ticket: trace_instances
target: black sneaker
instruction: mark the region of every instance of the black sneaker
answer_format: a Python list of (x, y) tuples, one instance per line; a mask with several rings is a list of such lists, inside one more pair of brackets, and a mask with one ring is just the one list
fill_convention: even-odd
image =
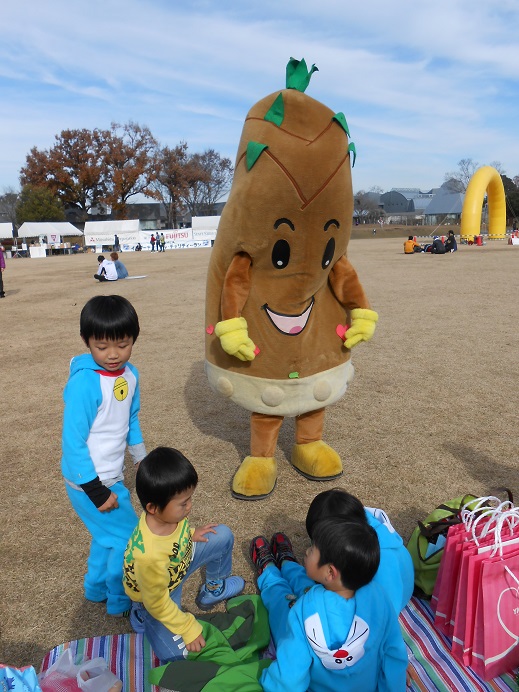
[(275, 565), (276, 562), (267, 539), (263, 536), (258, 536), (253, 538), (250, 545), (250, 557), (257, 571), (258, 576), (261, 575), (266, 567), (271, 564)]
[(274, 556), (278, 568), (281, 568), (281, 565), (284, 560), (288, 560), (296, 563), (298, 562), (294, 554), (291, 542), (287, 535), (281, 532), (277, 532), (272, 537), (270, 545), (271, 551)]

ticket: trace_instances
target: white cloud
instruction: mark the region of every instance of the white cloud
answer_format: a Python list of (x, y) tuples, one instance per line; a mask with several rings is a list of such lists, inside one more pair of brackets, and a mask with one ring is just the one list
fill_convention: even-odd
[(164, 145), (186, 141), (193, 152), (211, 147), (234, 159), (244, 116), (254, 102), (284, 86), (287, 58), (304, 58), (318, 67), (307, 92), (346, 116), (360, 155), (353, 174), (364, 186), (437, 186), (446, 171), (455, 169), (458, 159), (469, 157), (479, 161), (501, 160), (510, 177), (519, 172), (516, 115), (519, 104), (519, 46), (513, 28), (519, 25), (519, 5), (513, 0), (473, 0), (441, 0), (428, 4), (401, 0), (352, 3), (336, 0), (247, 3), (230, 0), (172, 3), (167, 0), (92, 0), (87, 2), (23, 0), (0, 7), (0, 86), (4, 97), (0, 107), (0, 130), (3, 134), (0, 187), (16, 183), (19, 170), (31, 146), (48, 147), (63, 128), (106, 127), (112, 121), (145, 123)]

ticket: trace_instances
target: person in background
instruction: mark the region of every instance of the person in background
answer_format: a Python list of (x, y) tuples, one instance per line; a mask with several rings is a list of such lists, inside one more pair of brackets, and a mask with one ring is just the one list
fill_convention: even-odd
[(135, 251), (142, 251), (142, 246), (140, 242), (139, 241), (135, 247)]
[(157, 239), (156, 238), (153, 232), (150, 238), (151, 248), (151, 252), (154, 252), (155, 250), (155, 244)]
[(439, 237), (440, 236), (434, 236), (431, 251), (432, 254), (445, 254), (446, 250), (445, 251), (445, 246), (444, 244)]
[(113, 252), (109, 255), (114, 264), (116, 269), (118, 279), (123, 279), (128, 277), (128, 273), (127, 269), (123, 263), (119, 260), (119, 256), (117, 252)]
[(449, 230), (447, 240), (446, 238), (445, 247), (446, 252), (453, 252), (457, 251), (457, 242), (455, 238), (454, 232), (453, 230)]
[(115, 267), (114, 262), (110, 260), (106, 260), (103, 255), (98, 255), (98, 261), (99, 265), (96, 274), (94, 274), (94, 278), (99, 281), (116, 281), (118, 278), (117, 271)]
[(115, 234), (114, 237), (114, 250), (115, 252), (119, 252), (120, 250), (120, 244), (119, 239), (117, 234)]
[(413, 254), (417, 252), (421, 252), (423, 251), (419, 243), (414, 240), (413, 236), (410, 235), (404, 243), (404, 254)]
[(165, 238), (163, 233), (161, 233), (160, 236), (160, 250), (161, 252), (165, 252)]
[(6, 266), (4, 254), (4, 248), (1, 244), (0, 247), (0, 298), (4, 298), (5, 296), (4, 288), (3, 283), (3, 273), (5, 270)]

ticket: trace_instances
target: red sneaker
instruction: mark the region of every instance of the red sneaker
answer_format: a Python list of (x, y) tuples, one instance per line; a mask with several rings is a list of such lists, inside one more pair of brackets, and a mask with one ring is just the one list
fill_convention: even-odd
[(275, 565), (276, 562), (267, 539), (263, 536), (258, 536), (253, 538), (250, 545), (250, 557), (257, 571), (258, 576), (261, 575), (266, 567), (271, 564)]
[(287, 560), (294, 562), (298, 562), (294, 554), (291, 542), (287, 535), (281, 532), (277, 532), (272, 537), (270, 545), (271, 551), (278, 567), (280, 569), (282, 561)]

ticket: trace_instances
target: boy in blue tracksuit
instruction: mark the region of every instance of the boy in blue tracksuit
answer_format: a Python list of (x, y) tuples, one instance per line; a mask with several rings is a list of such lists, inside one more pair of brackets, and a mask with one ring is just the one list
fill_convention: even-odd
[(306, 527), (308, 535), (312, 538), (314, 524), (320, 519), (339, 515), (360, 523), (367, 523), (375, 529), (380, 544), (380, 564), (373, 581), (383, 587), (395, 608), (395, 612), (399, 614), (407, 604), (412, 595), (414, 587), (414, 569), (411, 556), (404, 544), (402, 539), (393, 527), (385, 512), (379, 509), (364, 507), (358, 498), (339, 488), (335, 488), (318, 494), (313, 500), (307, 512)]
[(276, 646), (276, 660), (262, 674), (260, 682), (265, 692), (335, 692), (340, 689), (356, 692), (404, 692), (406, 685), (407, 656), (396, 613), (383, 589), (373, 581), (380, 559), (380, 550), (375, 530), (366, 523), (351, 522), (341, 516), (319, 520), (313, 527), (312, 544), (306, 554), (305, 567), (297, 564), (288, 538), (282, 533), (275, 534), (270, 545), (265, 537), (259, 535), (251, 543), (251, 558), (258, 572), (258, 584), (262, 599), (268, 611), (272, 637)]
[(106, 602), (107, 614), (118, 617), (127, 615), (131, 602), (124, 590), (122, 581), (124, 552), (129, 538), (138, 520), (123, 478), (126, 445), (136, 465), (146, 454), (138, 418), (140, 403), (138, 371), (128, 362), (139, 333), (139, 323), (135, 309), (124, 297), (114, 296), (96, 296), (86, 303), (80, 315), (80, 335), (91, 352), (72, 358), (69, 379), (64, 391), (64, 411), (61, 466), (67, 493), (73, 507), (91, 535), (91, 544), (84, 584), (85, 598), (95, 602)]

